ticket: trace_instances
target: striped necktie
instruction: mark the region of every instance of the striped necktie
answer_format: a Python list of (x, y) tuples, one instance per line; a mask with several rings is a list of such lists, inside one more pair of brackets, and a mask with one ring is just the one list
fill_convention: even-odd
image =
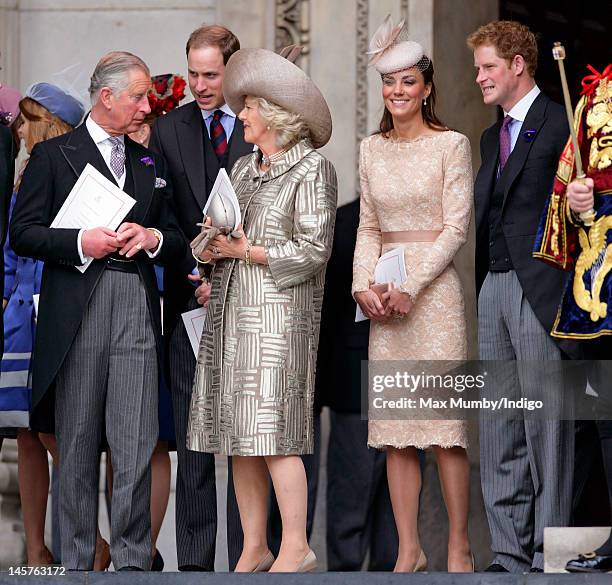
[(216, 110), (213, 115), (210, 126), (210, 135), (214, 150), (218, 160), (221, 162), (224, 158), (227, 151), (227, 137), (224, 129), (221, 123), (221, 119), (224, 114), (223, 110)]
[(501, 174), (512, 151), (511, 139), (509, 126), (514, 120), (511, 116), (507, 115), (504, 118), (499, 134), (499, 174)]

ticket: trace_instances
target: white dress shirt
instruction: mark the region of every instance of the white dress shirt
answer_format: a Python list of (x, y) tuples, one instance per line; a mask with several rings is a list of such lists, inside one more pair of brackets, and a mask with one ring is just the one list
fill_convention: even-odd
[(221, 123), (225, 131), (227, 143), (229, 143), (232, 134), (235, 126), (236, 115), (226, 103), (220, 107), (213, 110), (201, 110), (202, 115), (207, 129), (209, 138), (210, 138), (210, 127), (214, 113), (218, 109), (222, 111), (225, 115), (221, 117)]
[[(110, 165), (111, 153), (113, 146), (110, 140), (111, 136), (100, 126), (92, 119), (90, 114), (87, 118), (85, 123), (88, 131), (91, 137), (101, 154), (107, 166), (121, 189), (124, 188), (126, 177), (125, 169), (120, 178), (115, 174)], [(124, 144), (124, 148), (125, 150), (124, 138), (123, 134), (116, 137)]]
[[(113, 146), (110, 140), (111, 136), (99, 125), (92, 119), (91, 114), (86, 118), (85, 125), (92, 139), (103, 158), (108, 168), (118, 184), (119, 188), (124, 189), (126, 178), (126, 171), (119, 177), (115, 174), (110, 164), (111, 157), (111, 153)], [(85, 263), (88, 258), (84, 254), (82, 248), (82, 236), (86, 229), (81, 229), (78, 234), (77, 241), (78, 252), (82, 262)], [(160, 252), (163, 242), (163, 236), (160, 231), (161, 238), (155, 251), (144, 250), (150, 258), (155, 258)], [(117, 136), (124, 145), (124, 135)]]
[(509, 128), (511, 143), (511, 152), (514, 148), (516, 143), (524, 122), (526, 116), (533, 103), (541, 91), (537, 85), (533, 85), (535, 86), (513, 106), (509, 112), (504, 111), (504, 115), (510, 115), (514, 120), (509, 124)]

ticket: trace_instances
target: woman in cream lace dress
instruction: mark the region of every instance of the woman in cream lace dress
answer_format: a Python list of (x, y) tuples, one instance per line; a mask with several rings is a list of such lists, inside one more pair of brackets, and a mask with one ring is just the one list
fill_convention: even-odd
[[(432, 64), (418, 44), (401, 39), (401, 25), (394, 30), (388, 20), (376, 34), (388, 38), (372, 59), (382, 78), (385, 107), (379, 133), (363, 140), (360, 153), (361, 213), (354, 262), (353, 294), (363, 311), (372, 321), (369, 350), (369, 360), (461, 360), (467, 358), (467, 339), (462, 286), (452, 263), (455, 255), (466, 239), (471, 212), (472, 192), (471, 150), (466, 137), (445, 127), (434, 113), (435, 93)], [(421, 479), (417, 449), (433, 448), (449, 518), (448, 570), (461, 572), (474, 570), (467, 533), (469, 497), (469, 463), (467, 457), (467, 425), (465, 421), (443, 420), (375, 420), (370, 417), (368, 445), (387, 450), (387, 469), (394, 514), (400, 541), (396, 571), (414, 571), (425, 569), (426, 559), (419, 543), (417, 520)], [(369, 288), (373, 281), (376, 262), (382, 254), (399, 245), (404, 245), (407, 281), (380, 298)], [(370, 46), (377, 50), (375, 39)]]

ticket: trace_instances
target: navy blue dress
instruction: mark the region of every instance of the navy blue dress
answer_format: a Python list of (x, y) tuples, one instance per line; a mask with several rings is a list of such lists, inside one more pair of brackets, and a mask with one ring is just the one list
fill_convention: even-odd
[[(175, 439), (175, 433), (173, 412), (171, 396), (162, 371), (160, 371), (159, 378), (159, 406), (158, 410), (159, 436), (159, 441), (168, 441), (170, 450), (176, 450)], [(155, 270), (160, 297), (163, 299), (163, 268), (159, 266), (155, 265)]]
[[(1, 364), (0, 385), (0, 427), (20, 427), (27, 428), (29, 424), (29, 412), (31, 404), (31, 386), (30, 363), (36, 327), (33, 296), (39, 294), (43, 266), (43, 262), (23, 257), (18, 257), (12, 249), (7, 236), (4, 248), (5, 278), (3, 297), (8, 303), (4, 311), (4, 353)], [(16, 199), (16, 193), (13, 193), (10, 205), (10, 218)]]

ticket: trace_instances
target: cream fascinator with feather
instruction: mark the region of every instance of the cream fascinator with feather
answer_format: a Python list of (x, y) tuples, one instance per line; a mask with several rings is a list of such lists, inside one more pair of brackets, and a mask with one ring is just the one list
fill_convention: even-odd
[(367, 54), (370, 55), (370, 65), (375, 67), (381, 75), (415, 67), (421, 71), (426, 70), (431, 61), (425, 54), (421, 45), (413, 41), (408, 40), (404, 18), (395, 26), (389, 13), (383, 23), (372, 36)]

